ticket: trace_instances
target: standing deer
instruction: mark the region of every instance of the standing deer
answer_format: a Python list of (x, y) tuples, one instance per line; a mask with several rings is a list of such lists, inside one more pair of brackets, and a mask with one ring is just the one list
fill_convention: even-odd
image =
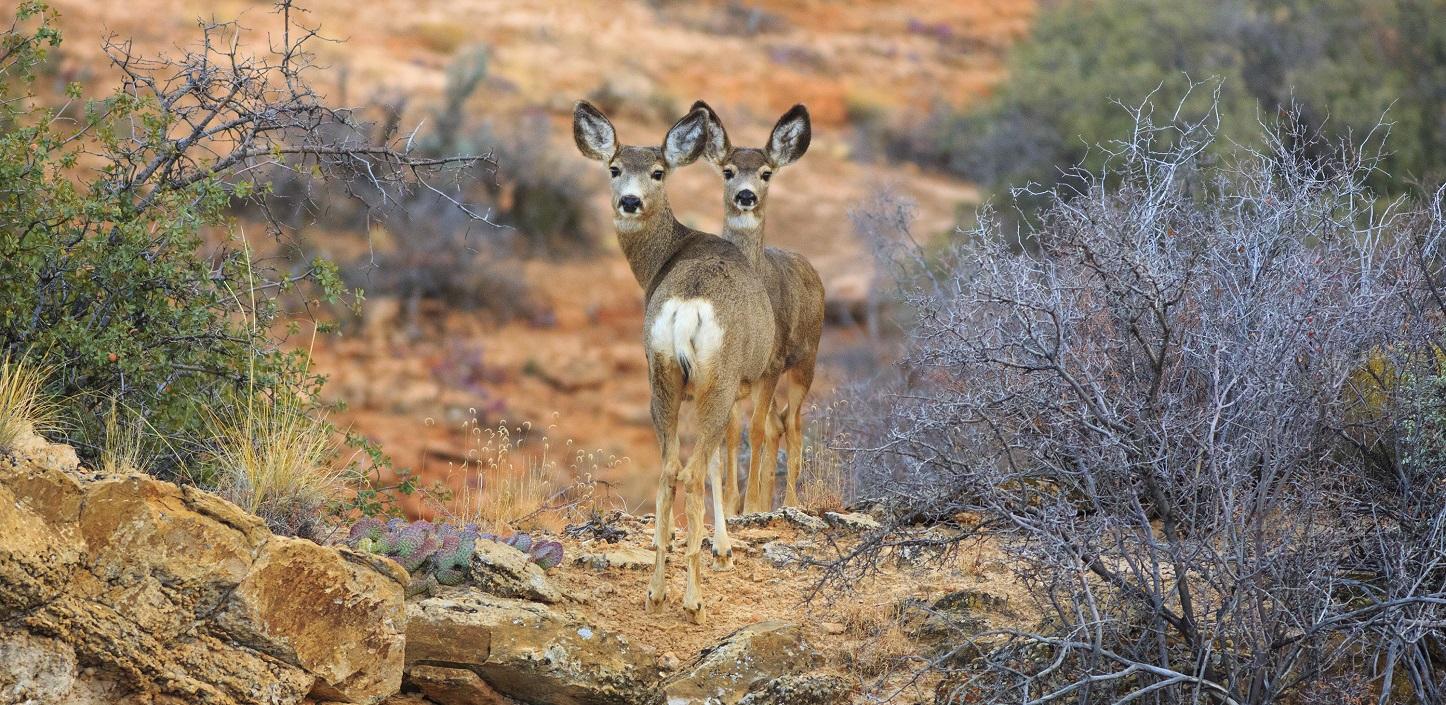
[[(775, 323), (773, 364), (779, 374), (762, 380), (753, 390), (754, 407), (750, 427), (750, 467), (743, 507), (744, 512), (769, 511), (774, 495), (774, 470), (780, 418), (787, 435), (787, 470), (784, 505), (797, 506), (797, 482), (802, 460), (802, 403), (812, 384), (824, 315), (824, 291), (820, 276), (804, 256), (763, 244), (768, 187), (773, 173), (803, 157), (811, 141), (811, 125), (806, 107), (797, 104), (778, 120), (765, 148), (733, 148), (718, 115), (702, 100), (692, 106), (708, 115), (708, 140), (703, 153), (724, 178), (725, 226), (722, 237), (738, 246), (762, 279), (768, 292)], [(732, 510), (736, 505), (739, 433), (741, 403), (731, 412), (727, 438), (727, 472), (725, 504)], [(782, 374), (787, 374), (786, 405), (776, 416), (771, 410), (775, 389)]]
[[(708, 462), (722, 441), (734, 402), (769, 372), (775, 327), (766, 289), (741, 251), (727, 240), (683, 226), (672, 214), (663, 184), (670, 171), (692, 163), (701, 155), (706, 137), (707, 112), (695, 109), (668, 130), (662, 147), (620, 146), (613, 125), (595, 106), (580, 100), (574, 111), (574, 138), (582, 155), (604, 163), (610, 172), (613, 218), (619, 245), (645, 295), (644, 346), (648, 360), (652, 418), (663, 459), (656, 502), (655, 569), (645, 603), (650, 613), (661, 607), (666, 593), (665, 570), (672, 532), (674, 484), (680, 481), (686, 494), (687, 534), (686, 549), (687, 583), (682, 607), (700, 624), (705, 616), (699, 585), (700, 553), (703, 531), (705, 470), (712, 485), (715, 524), (713, 551), (718, 569), (730, 566), (732, 551), (724, 520), (718, 465)], [(695, 401), (699, 439), (685, 467), (679, 460), (678, 423), (680, 406), (686, 396)]]

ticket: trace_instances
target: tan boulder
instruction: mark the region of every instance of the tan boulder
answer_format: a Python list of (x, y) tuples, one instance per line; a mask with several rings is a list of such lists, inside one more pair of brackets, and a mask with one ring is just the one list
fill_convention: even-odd
[(516, 702), (500, 694), (471, 670), (436, 666), (416, 665), (408, 671), (407, 680), (431, 701), (440, 705), (511, 705)]
[(781, 677), (798, 674), (808, 670), (817, 659), (817, 654), (804, 639), (802, 629), (796, 624), (774, 621), (750, 625), (734, 632), (717, 644), (703, 651), (695, 660), (665, 682), (662, 689), (669, 705), (682, 705), (686, 703), (716, 703), (720, 705), (736, 705), (752, 692)]
[(223, 610), (216, 616), (216, 624), (234, 643), (266, 653), (286, 663), (295, 664), (318, 678), (312, 694), (348, 702), (374, 702), (399, 690), (404, 665), (406, 612), (404, 604), (405, 576), (372, 570), (369, 563), (349, 562), (335, 550), (301, 539), (274, 536), (266, 543), (248, 575), (236, 587)]
[(469, 581), (486, 592), (500, 596), (549, 603), (562, 602), (563, 596), (547, 579), (545, 572), (524, 553), (511, 546), (486, 539), (478, 539), (469, 568)]
[(408, 604), (407, 662), (414, 668), (417, 664), (472, 670), (499, 692), (523, 701), (543, 705), (646, 705), (660, 699), (654, 687), (658, 674), (655, 654), (632, 645), (624, 636), (613, 635), (548, 605), (492, 595), (469, 589), (446, 589), (440, 594)]
[(201, 703), (220, 705), (285, 705), (309, 696), (371, 704), (400, 686), (405, 612), (397, 578), (331, 549), (297, 540), (273, 537), (261, 520), (210, 494), (143, 476), (121, 476), (81, 482), (64, 452), (51, 450), (0, 459), (0, 592), (0, 642), (9, 650), (58, 673), (69, 673), (68, 662), (87, 665), (75, 678), (38, 675), (37, 682), (73, 691), (68, 701), (85, 702), (84, 688), (106, 693), (100, 702)]
[(611, 569), (628, 570), (652, 570), (655, 564), (656, 554), (653, 549), (640, 546), (622, 545), (607, 548), (603, 550), (583, 553), (574, 558), (574, 564), (600, 571)]

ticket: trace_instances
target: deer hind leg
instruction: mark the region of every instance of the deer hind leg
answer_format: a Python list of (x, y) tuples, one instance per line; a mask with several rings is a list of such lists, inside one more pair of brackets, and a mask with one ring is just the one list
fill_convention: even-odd
[[(712, 541), (713, 565), (714, 570), (723, 571), (731, 569), (733, 564), (731, 541), (727, 534), (726, 523), (728, 513), (725, 508), (724, 492), (721, 486), (723, 473), (719, 463), (725, 458), (721, 446), (711, 457), (708, 469), (708, 477), (711, 492), (714, 528)], [(731, 431), (732, 418), (729, 422)]]
[(753, 408), (749, 429), (750, 461), (744, 505), (744, 512), (761, 512), (771, 510), (772, 494), (765, 494), (765, 476), (772, 476), (776, 462), (775, 456), (767, 456), (765, 445), (766, 426), (778, 380), (777, 376), (761, 380), (752, 388)]
[(722, 500), (725, 515), (735, 514), (740, 510), (739, 503), (740, 499), (738, 470), (741, 439), (742, 411), (742, 401), (735, 401), (730, 412), (725, 441), (726, 451), (724, 457), (723, 485), (724, 489)]
[(783, 417), (783, 423), (787, 438), (787, 469), (784, 506), (799, 506), (797, 486), (802, 464), (803, 456), (802, 422), (803, 402), (811, 386), (812, 374), (795, 371), (790, 374), (790, 381), (787, 392), (787, 407)]
[[(698, 422), (698, 443), (681, 477), (685, 489), (688, 526), (685, 556), (687, 567), (687, 582), (683, 602), (684, 609), (691, 615), (694, 622), (701, 624), (705, 618), (700, 586), (701, 546), (705, 531), (704, 516), (704, 482), (710, 463), (724, 436), (729, 413), (734, 400), (732, 395), (736, 385), (714, 385), (695, 396)], [(719, 522), (715, 529), (722, 548), (729, 549), (725, 523)], [(720, 543), (715, 543), (714, 551), (720, 550)], [(714, 479), (716, 487), (717, 475), (715, 466)]]
[[(652, 416), (662, 453), (662, 465), (656, 499), (654, 548), (655, 552), (655, 569), (645, 603), (648, 613), (660, 609), (666, 597), (666, 565), (672, 537), (672, 522), (675, 485), (679, 478), (680, 470), (677, 428), (681, 398), (675, 390), (681, 388), (681, 378), (674, 372), (675, 380), (659, 379), (655, 370), (653, 382)], [(668, 381), (676, 382), (669, 386)]]

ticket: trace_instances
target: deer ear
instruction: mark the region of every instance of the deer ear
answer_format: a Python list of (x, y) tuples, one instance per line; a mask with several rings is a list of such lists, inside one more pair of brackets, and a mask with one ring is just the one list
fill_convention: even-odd
[(780, 118), (774, 127), (767, 146), (767, 157), (778, 168), (795, 162), (805, 154), (811, 141), (811, 124), (807, 109), (802, 104), (794, 106)]
[(607, 162), (617, 154), (617, 141), (614, 127), (602, 112), (587, 101), (578, 101), (575, 107), (573, 129), (576, 145), (582, 154), (590, 159)]
[(702, 153), (707, 136), (707, 111), (699, 109), (692, 111), (672, 126), (665, 137), (663, 148), (664, 158), (669, 167), (676, 168), (692, 164)]
[(721, 165), (731, 150), (731, 144), (719, 117), (711, 107), (700, 99), (693, 104), (692, 110), (704, 110), (707, 114), (706, 124), (707, 136), (704, 147), (703, 157), (716, 165)]

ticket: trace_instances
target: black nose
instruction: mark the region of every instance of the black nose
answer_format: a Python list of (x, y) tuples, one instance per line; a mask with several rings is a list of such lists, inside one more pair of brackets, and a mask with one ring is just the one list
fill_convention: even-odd
[(638, 196), (624, 196), (619, 199), (619, 205), (625, 213), (634, 213), (640, 210), (642, 206), (642, 201)]
[(750, 190), (742, 190), (735, 195), (735, 201), (741, 206), (751, 206), (756, 204), (758, 199), (755, 193)]

